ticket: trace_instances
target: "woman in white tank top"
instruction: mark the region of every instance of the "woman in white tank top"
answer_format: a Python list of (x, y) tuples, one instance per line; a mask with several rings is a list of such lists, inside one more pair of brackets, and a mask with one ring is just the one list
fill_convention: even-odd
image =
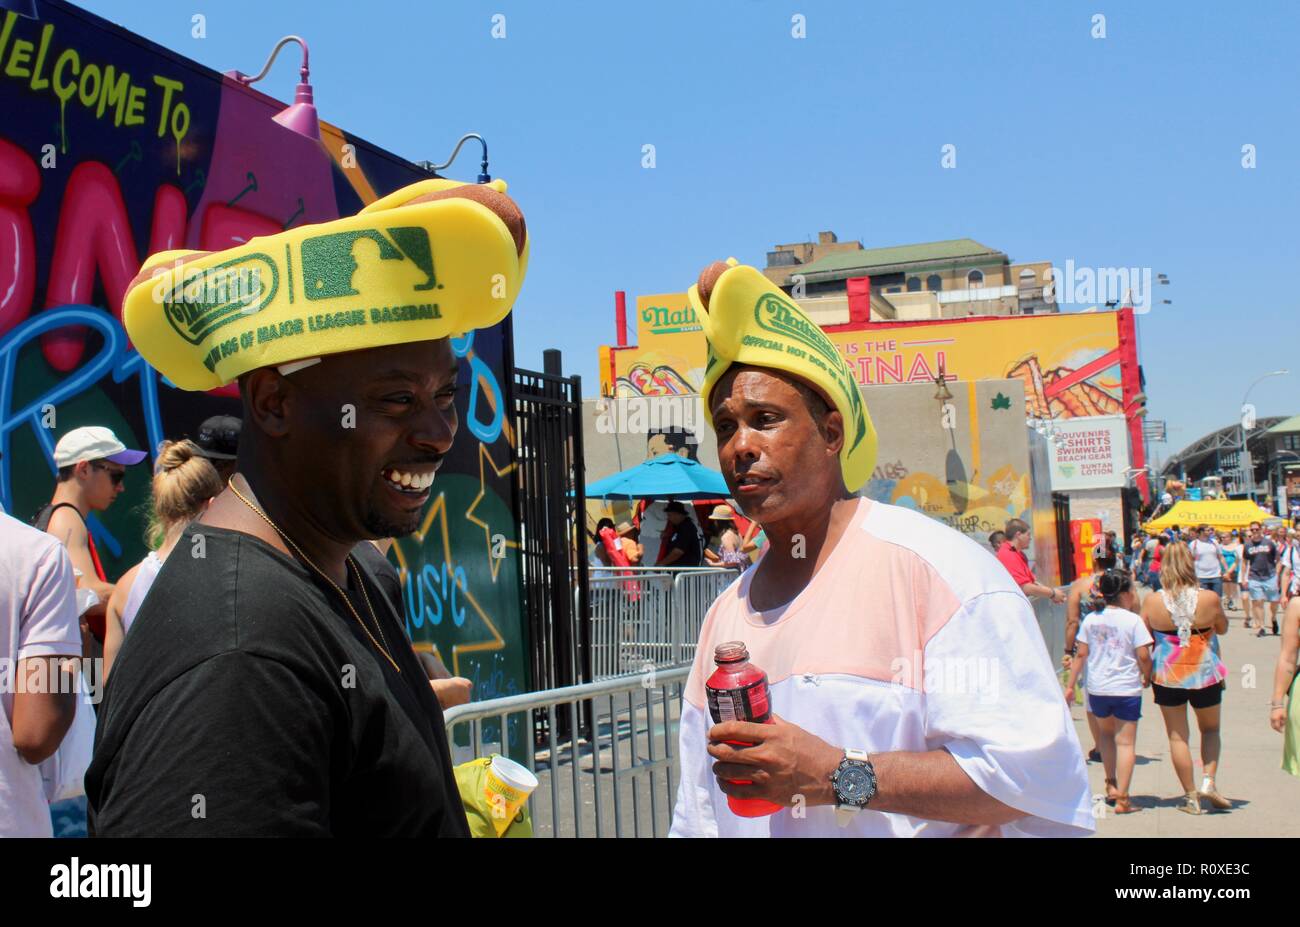
[(205, 510), (211, 499), (223, 489), (223, 483), (214, 466), (201, 454), (197, 444), (187, 441), (166, 442), (160, 447), (151, 489), (153, 508), (149, 532), (151, 545), (157, 547), (118, 581), (107, 607), (104, 655), (106, 680), (126, 634), (167, 558), (187, 526)]

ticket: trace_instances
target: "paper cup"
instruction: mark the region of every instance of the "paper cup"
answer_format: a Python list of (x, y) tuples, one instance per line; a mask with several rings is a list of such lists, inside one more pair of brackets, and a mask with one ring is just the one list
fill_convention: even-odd
[(484, 777), (484, 790), (489, 806), (491, 819), (498, 836), (502, 835), (538, 785), (537, 777), (525, 767), (503, 756), (494, 755)]

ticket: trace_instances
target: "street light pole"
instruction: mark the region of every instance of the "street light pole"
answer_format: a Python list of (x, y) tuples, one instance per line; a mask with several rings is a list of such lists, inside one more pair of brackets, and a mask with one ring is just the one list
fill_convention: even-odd
[[(1238, 466), (1244, 468), (1248, 455), (1246, 444), (1245, 411), (1250, 392), (1263, 380), (1271, 377), (1287, 375), (1290, 370), (1283, 369), (1264, 374), (1258, 378), (1248, 387), (1242, 401), (1239, 417), (1239, 431), (1240, 437)], [(1255, 493), (1254, 468), (1253, 463), (1247, 468), (1247, 493), (1253, 502)]]

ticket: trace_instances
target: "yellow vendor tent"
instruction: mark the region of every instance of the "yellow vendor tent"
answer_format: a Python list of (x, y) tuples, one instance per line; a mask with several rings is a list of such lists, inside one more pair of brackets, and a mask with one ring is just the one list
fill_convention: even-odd
[(1179, 501), (1165, 514), (1143, 525), (1143, 530), (1152, 535), (1176, 526), (1193, 527), (1204, 524), (1216, 529), (1244, 528), (1254, 521), (1262, 522), (1272, 514), (1249, 500), (1208, 500), (1204, 501)]

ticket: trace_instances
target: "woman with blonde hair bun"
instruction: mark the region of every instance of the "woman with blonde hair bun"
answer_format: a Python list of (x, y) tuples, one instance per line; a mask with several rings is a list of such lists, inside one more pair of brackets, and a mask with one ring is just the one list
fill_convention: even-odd
[[(1192, 555), (1185, 542), (1170, 543), (1162, 556), (1159, 593), (1148, 595), (1142, 603), (1142, 616), (1155, 640), (1153, 692), (1167, 728), (1173, 765), (1186, 797), (1178, 809), (1191, 814), (1201, 814), (1200, 798), (1207, 798), (1215, 809), (1226, 810), (1233, 805), (1216, 790), (1215, 777), (1220, 756), (1220, 706), (1228, 672), (1220, 656), (1218, 637), (1228, 631), (1228, 623), (1218, 593), (1199, 588)], [(1198, 791), (1194, 784), (1186, 705), (1192, 704), (1201, 738), (1201, 756), (1205, 776)]]
[(160, 447), (151, 487), (152, 507), (148, 531), (149, 554), (119, 580), (107, 606), (104, 655), (106, 679), (132, 621), (164, 562), (179, 540), (186, 527), (206, 509), (211, 499), (222, 491), (224, 484), (215, 467), (191, 440), (164, 442)]

